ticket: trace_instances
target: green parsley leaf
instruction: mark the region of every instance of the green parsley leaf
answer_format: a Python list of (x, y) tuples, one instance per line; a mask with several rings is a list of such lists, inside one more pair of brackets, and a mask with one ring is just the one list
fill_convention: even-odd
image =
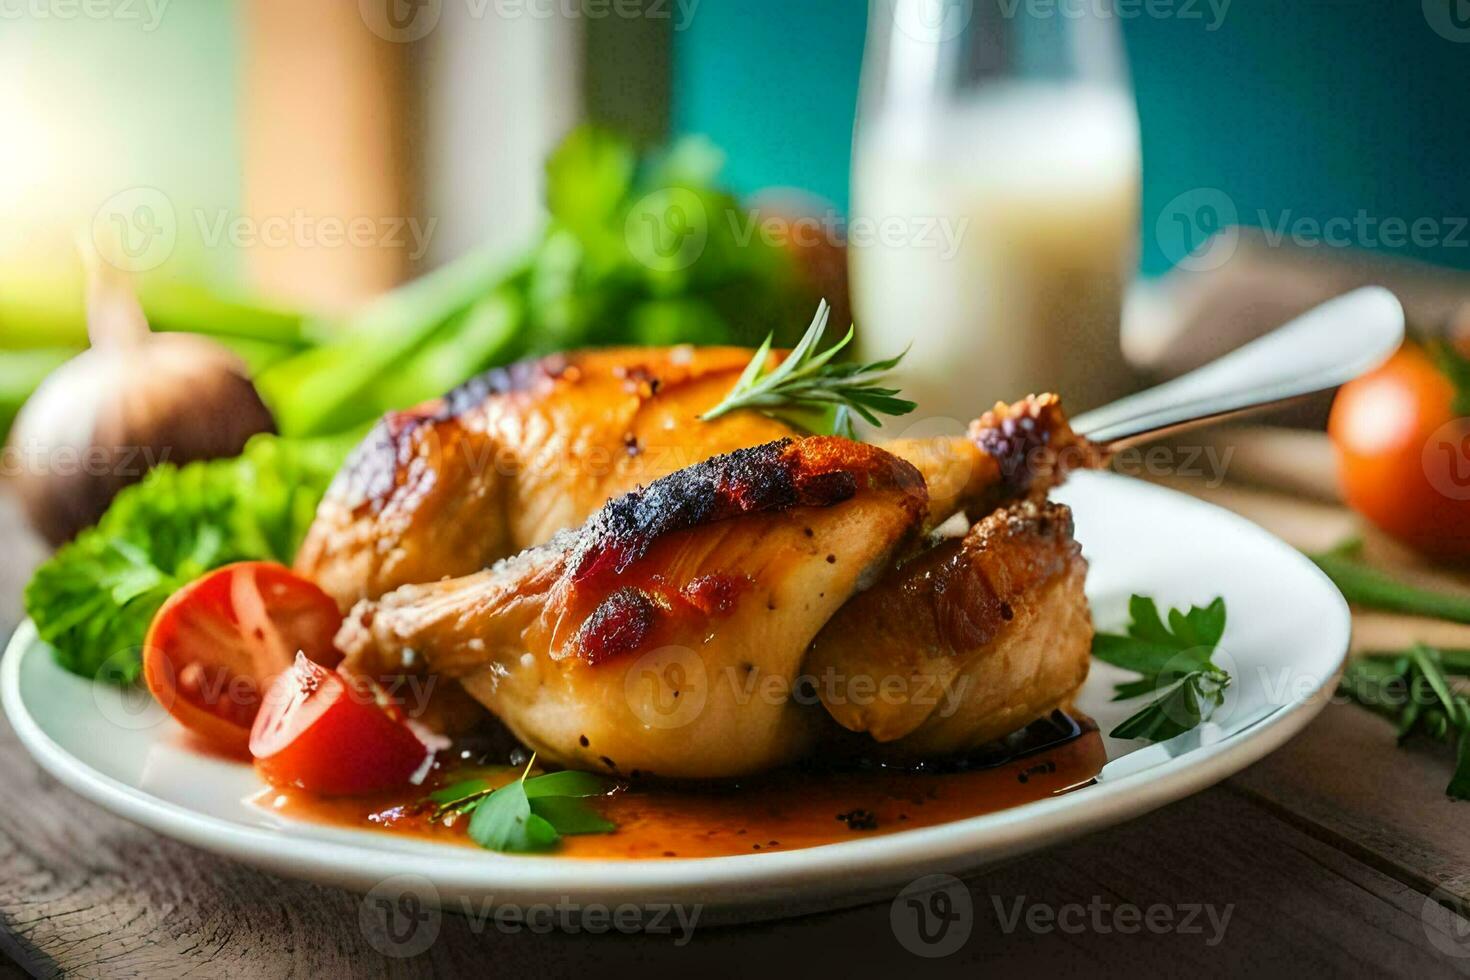
[(1124, 634), (1099, 633), (1094, 637), (1092, 654), (1100, 660), (1142, 675), (1139, 679), (1115, 685), (1115, 702), (1155, 693), (1159, 697), (1118, 725), (1111, 733), (1116, 738), (1162, 741), (1190, 730), (1209, 718), (1222, 703), (1231, 676), (1213, 663), (1212, 656), (1225, 630), (1226, 608), (1222, 597), (1205, 606), (1182, 611), (1172, 608), (1164, 618), (1153, 599), (1135, 594), (1129, 602), (1130, 623)]
[(318, 502), (354, 440), (290, 440), (257, 435), (237, 458), (154, 468), (141, 482), (121, 491), (96, 527), (86, 530), (37, 569), (24, 593), (27, 612), (63, 667), (83, 676), (118, 683), (135, 681), (141, 670), (140, 648), (155, 611), (177, 588), (213, 568), (236, 561), (256, 559), (289, 563), (312, 518)]
[(452, 813), (472, 813), (467, 831), (473, 840), (488, 849), (505, 852), (541, 852), (555, 846), (561, 835), (608, 833), (617, 827), (585, 802), (584, 798), (605, 795), (613, 788), (611, 782), (586, 772), (567, 770), (528, 778), (535, 761), (534, 755), (518, 779), (491, 791), (486, 780), (466, 780), (437, 791), (428, 798), (440, 805), (433, 820)]
[(1118, 725), (1110, 735), (1123, 739), (1145, 739), (1151, 741), (1162, 741), (1184, 733), (1197, 726), (1223, 700), (1222, 689), (1208, 688), (1209, 676), (1203, 672), (1196, 672), (1187, 675), (1161, 697)]
[(1127, 634), (1134, 639), (1172, 647), (1175, 639), (1164, 626), (1161, 620), (1154, 600), (1137, 594), (1130, 597), (1129, 612), (1131, 619)]
[(1095, 634), (1092, 651), (1094, 656), (1116, 666), (1139, 673), (1151, 678), (1162, 673), (1172, 665), (1187, 672), (1195, 666), (1195, 659), (1187, 658), (1188, 662), (1181, 662), (1180, 657), (1190, 652), (1191, 648), (1181, 648), (1173, 642), (1161, 643), (1148, 640), (1138, 640), (1128, 635), (1106, 634)]
[(616, 829), (616, 825), (579, 799), (565, 796), (545, 796), (530, 798), (530, 804), (533, 814), (546, 820), (557, 833), (564, 835), (593, 834), (609, 833)]
[(532, 798), (545, 797), (586, 797), (607, 795), (613, 785), (606, 779), (586, 772), (574, 770), (565, 770), (533, 777), (525, 780), (527, 795)]
[(523, 853), (548, 850), (558, 842), (559, 835), (555, 828), (544, 818), (533, 813), (522, 781), (516, 780), (484, 797), (475, 808), (468, 827), (468, 835), (483, 847), (494, 851)]
[(1125, 635), (1098, 633), (1094, 639), (1093, 654), (1108, 663), (1149, 676), (1156, 676), (1170, 669), (1182, 673), (1204, 669), (1224, 632), (1226, 613), (1223, 598), (1218, 598), (1205, 607), (1193, 607), (1185, 614), (1175, 609), (1169, 612), (1170, 626), (1165, 626), (1153, 599), (1135, 594), (1129, 604), (1131, 620)]

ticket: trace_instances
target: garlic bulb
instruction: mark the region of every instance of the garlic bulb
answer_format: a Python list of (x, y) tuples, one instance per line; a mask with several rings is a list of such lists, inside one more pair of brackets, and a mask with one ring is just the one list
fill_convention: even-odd
[(129, 282), (118, 270), (100, 260), (94, 249), (83, 247), (88, 270), (87, 315), (90, 348), (57, 368), (28, 399), (17, 417), (5, 449), (4, 469), (35, 529), (55, 546), (98, 520), (119, 489), (140, 479), (151, 467), (164, 462), (179, 463), (237, 455), (252, 434), (274, 430), (273, 420), (237, 357), (218, 344), (190, 334), (152, 334)]

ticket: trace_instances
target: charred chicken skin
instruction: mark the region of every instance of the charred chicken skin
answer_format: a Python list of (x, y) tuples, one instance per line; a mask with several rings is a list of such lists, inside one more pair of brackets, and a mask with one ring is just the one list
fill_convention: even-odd
[(918, 537), (927, 511), (926, 485), (915, 467), (881, 449), (834, 437), (780, 440), (701, 462), (606, 504), (583, 525), (487, 570), (437, 583), (407, 586), (355, 608), (337, 639), (354, 669), (372, 672), (410, 667), (420, 658), (436, 674), (455, 678), (528, 746), (563, 766), (610, 772), (692, 778), (732, 777), (788, 763), (809, 753), (828, 720), (819, 706), (793, 698), (809, 644), (853, 594), (876, 578)]
[[(797, 434), (782, 422), (742, 410), (705, 423), (698, 418), (726, 396), (752, 355), (745, 349), (676, 347), (582, 352), (530, 361), (489, 372), (428, 405), (386, 416), (352, 455), (330, 490), (296, 560), (297, 570), (313, 579), (344, 608), (402, 586), (468, 574), (550, 539), (557, 531), (579, 525), (606, 502), (654, 480), (719, 455)], [(961, 509), (977, 517), (1007, 501), (1043, 494), (1072, 467), (1097, 465), (1097, 450), (1072, 433), (1054, 395), (998, 406), (975, 422), (965, 437), (894, 441), (885, 448), (917, 467), (929, 489), (931, 524)]]

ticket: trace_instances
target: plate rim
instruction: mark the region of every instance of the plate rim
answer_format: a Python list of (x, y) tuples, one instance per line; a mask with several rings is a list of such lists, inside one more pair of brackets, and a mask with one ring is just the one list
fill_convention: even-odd
[(0, 702), (21, 743), (44, 770), (81, 797), (140, 826), (198, 848), (290, 877), (333, 882), (363, 891), (384, 880), (407, 875), (424, 877), (439, 891), (532, 903), (552, 897), (574, 901), (620, 903), (693, 899), (721, 908), (743, 908), (771, 901), (889, 889), (900, 882), (940, 871), (960, 874), (1139, 816), (1201, 791), (1270, 754), (1304, 728), (1324, 708), (1345, 664), (1351, 633), (1351, 614), (1339, 591), (1305, 555), (1243, 516), (1181, 492), (1112, 474), (1084, 474), (1087, 478), (1132, 483), (1133, 489), (1213, 511), (1215, 517), (1242, 526), (1295, 561), (1335, 599), (1332, 646), (1338, 649), (1336, 666), (1309, 691), (1296, 694), (1261, 723), (1163, 763), (1086, 788), (1085, 794), (1065, 794), (997, 812), (861, 840), (758, 854), (639, 861), (483, 854), (455, 845), (428, 846), (423, 850), (372, 848), (373, 831), (342, 831), (342, 840), (292, 836), (285, 828), (251, 826), (188, 808), (117, 780), (65, 749), (47, 733), (25, 703), (20, 686), (21, 662), (45, 647), (29, 618), (12, 633), (0, 664)]

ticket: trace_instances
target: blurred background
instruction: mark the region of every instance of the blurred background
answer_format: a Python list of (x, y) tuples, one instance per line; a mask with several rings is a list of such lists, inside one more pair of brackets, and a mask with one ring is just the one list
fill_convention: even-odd
[(926, 415), (958, 424), (991, 400), (1056, 386), (1080, 409), (1201, 362), (1354, 285), (1376, 280), (1400, 292), (1417, 327), (1434, 332), (1455, 324), (1468, 291), (1470, 186), (1462, 177), (1470, 143), (1458, 98), (1470, 60), (1470, 14), (1463, 1), (1257, 0), (595, 0), (10, 0), (0, 11), (0, 421), (7, 424), (44, 376), (87, 344), (81, 243), (126, 277), (154, 331), (204, 332), (242, 358), (279, 430), (290, 436), (348, 432), (386, 410), (430, 398), (481, 368), (530, 354), (582, 344), (791, 341), (824, 295), (842, 324), (855, 317), (863, 352), (912, 348), (903, 379)]
[[(743, 195), (771, 187), (800, 187), (845, 211), (867, 12), (860, 0), (623, 0), (624, 17), (596, 0), (294, 0), (106, 0), (89, 16), (81, 3), (27, 1), (8, 6), (0, 36), (0, 112), (6, 123), (0, 181), (6, 223), (0, 243), (6, 297), (37, 290), (37, 280), (76, 277), (72, 230), (113, 193), (143, 184), (165, 191), (177, 211), (275, 212), (418, 214), (438, 218), (426, 251), (349, 247), (305, 265), (230, 240), (217, 248), (187, 220), (161, 273), (311, 306), (348, 304), (489, 239), (521, 244), (536, 230), (541, 161), (575, 120), (590, 116), (650, 144), (684, 132), (704, 134), (729, 151), (727, 183)], [(1325, 220), (1366, 209), (1382, 217), (1470, 213), (1470, 187), (1461, 177), (1470, 142), (1458, 105), (1470, 43), (1436, 33), (1420, 3), (1326, 0), (1285, 5), (1261, 0), (1179, 0), (1120, 20), (1143, 124), (1143, 229), (1181, 192), (1212, 186), (1231, 195), (1245, 224), (1258, 224), (1259, 211)], [(1470, 268), (1470, 246), (1413, 240), (1385, 251), (1456, 268)], [(1140, 268), (1155, 276), (1174, 265), (1165, 242), (1145, 234)], [(375, 12), (398, 4), (412, 28), (372, 31)]]

